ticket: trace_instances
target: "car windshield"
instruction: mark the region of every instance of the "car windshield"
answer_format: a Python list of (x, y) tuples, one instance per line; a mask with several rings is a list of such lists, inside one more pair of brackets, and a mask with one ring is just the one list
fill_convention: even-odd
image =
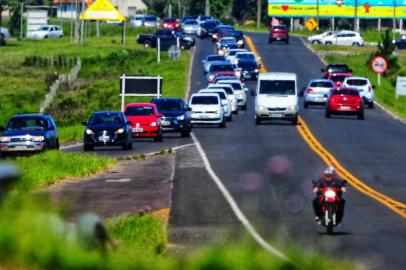
[(235, 51), (230, 51), (228, 55), (230, 56), (234, 56), (239, 52), (241, 51), (238, 50), (233, 50)]
[(48, 127), (46, 119), (38, 117), (15, 117), (17, 118), (13, 118), (8, 122), (7, 129), (10, 130), (42, 130), (47, 128)]
[(234, 90), (242, 90), (242, 87), (240, 83), (227, 81), (228, 80), (221, 80), (216, 83), (221, 84), (231, 85)]
[(291, 80), (261, 80), (260, 83), (259, 90), (259, 94), (280, 95), (294, 95), (295, 93), (295, 81)]
[(89, 122), (89, 125), (112, 124), (110, 123), (119, 124), (124, 124), (124, 121), (122, 117), (118, 114), (94, 114), (91, 118)]
[(228, 95), (233, 95), (234, 93), (232, 87), (226, 86), (212, 86), (214, 87), (210, 87), (210, 89), (219, 89), (224, 90), (227, 94)]
[(201, 93), (214, 93), (219, 94), (220, 98), (220, 99), (224, 100), (227, 99), (227, 98), (224, 92), (218, 91), (206, 91)]
[(188, 20), (183, 23), (186, 25), (197, 25), (198, 24), (197, 21), (193, 20)]
[(341, 89), (339, 90), (333, 90), (331, 94), (332, 95), (344, 95), (359, 96), (359, 92), (357, 90), (349, 89)]
[(286, 26), (275, 26), (274, 25), (273, 30), (287, 30)]
[(244, 69), (256, 69), (257, 67), (257, 66), (256, 62), (252, 61), (239, 61), (238, 63), (238, 67)]
[(335, 65), (333, 66), (328, 66), (327, 70), (328, 70), (329, 73), (347, 73), (349, 71), (348, 66), (344, 65)]
[(171, 100), (157, 100), (153, 102), (156, 104), (158, 111), (178, 111), (182, 109), (181, 103), (179, 101)]
[(126, 108), (125, 114), (128, 116), (153, 116), (154, 114), (154, 112), (153, 107), (149, 106), (130, 106)]
[(234, 69), (233, 65), (229, 64), (212, 64), (210, 67), (210, 72), (219, 72), (226, 71), (224, 72), (230, 71), (234, 71)]
[(146, 16), (145, 19), (145, 21), (155, 21), (158, 19), (156, 17), (152, 16)]
[(333, 82), (343, 82), (346, 77), (347, 77), (349, 76), (341, 75), (336, 75), (338, 76), (334, 76), (331, 78)]
[(240, 53), (236, 55), (236, 58), (241, 59), (255, 59), (255, 55), (254, 54), (246, 53)]
[(310, 83), (310, 87), (319, 88), (333, 88), (334, 86), (332, 82), (322, 81), (315, 81), (317, 82), (312, 82)]
[(363, 86), (367, 85), (367, 80), (361, 79), (347, 79), (346, 84), (353, 86)]
[(172, 22), (176, 22), (176, 19), (174, 18), (169, 18), (164, 20), (165, 23)]
[(212, 55), (214, 56), (209, 56), (207, 57), (207, 61), (224, 61), (225, 59), (225, 57), (220, 55)]
[(214, 105), (219, 104), (218, 99), (216, 96), (193, 96), (192, 99), (191, 104), (194, 105)]

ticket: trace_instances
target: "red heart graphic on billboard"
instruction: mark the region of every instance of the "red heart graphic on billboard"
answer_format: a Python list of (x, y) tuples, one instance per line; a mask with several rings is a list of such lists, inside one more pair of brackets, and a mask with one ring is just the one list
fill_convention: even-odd
[(289, 7), (286, 5), (282, 5), (282, 7), (281, 7), (283, 11), (287, 12), (285, 11), (287, 11)]

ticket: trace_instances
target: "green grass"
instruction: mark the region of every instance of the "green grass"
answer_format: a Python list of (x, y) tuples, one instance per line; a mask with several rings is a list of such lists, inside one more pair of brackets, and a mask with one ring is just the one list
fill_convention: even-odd
[(21, 174), (21, 178), (17, 184), (16, 188), (20, 190), (31, 190), (51, 185), (64, 179), (87, 176), (101, 171), (115, 164), (115, 161), (104, 157), (89, 154), (69, 153), (53, 150), (26, 157), (19, 157), (10, 160), (15, 163), (20, 170)]

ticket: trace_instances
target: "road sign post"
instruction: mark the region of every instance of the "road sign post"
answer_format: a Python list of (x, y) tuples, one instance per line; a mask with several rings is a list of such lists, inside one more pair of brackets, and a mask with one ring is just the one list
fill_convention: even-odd
[(381, 86), (381, 74), (386, 72), (387, 68), (388, 68), (388, 64), (385, 58), (381, 56), (376, 56), (371, 62), (371, 68), (377, 75), (377, 77), (378, 85)]

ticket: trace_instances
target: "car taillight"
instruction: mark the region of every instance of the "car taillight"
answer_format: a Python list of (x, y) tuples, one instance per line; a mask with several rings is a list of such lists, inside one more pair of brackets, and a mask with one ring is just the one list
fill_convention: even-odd
[(371, 92), (371, 86), (368, 86), (368, 92)]
[(179, 25), (180, 24), (176, 23), (176, 27), (179, 27)]
[(313, 91), (313, 89), (309, 87), (306, 89), (307, 94), (308, 93), (314, 92)]
[(164, 23), (163, 26), (166, 27), (169, 25), (166, 23)]

